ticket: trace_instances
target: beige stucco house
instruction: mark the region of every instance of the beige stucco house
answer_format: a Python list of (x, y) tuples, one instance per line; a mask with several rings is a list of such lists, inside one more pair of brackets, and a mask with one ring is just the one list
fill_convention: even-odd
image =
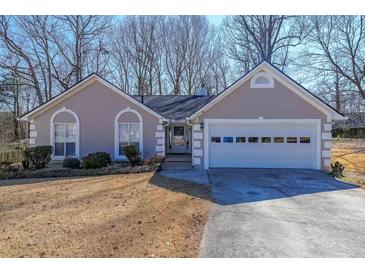
[(18, 118), (29, 122), (30, 128), (29, 145), (50, 145), (54, 147), (53, 160), (62, 160), (66, 156), (82, 157), (92, 152), (103, 151), (110, 153), (113, 159), (117, 161), (126, 159), (123, 153), (123, 145), (135, 144), (145, 159), (156, 155), (177, 154), (190, 155), (192, 167), (205, 169), (222, 167), (243, 168), (287, 168), (326, 169), (331, 163), (331, 129), (332, 121), (345, 119), (343, 115), (322, 101), (269, 63), (263, 62), (216, 96), (199, 95), (189, 96), (130, 96), (100, 77), (94, 74), (42, 105)]

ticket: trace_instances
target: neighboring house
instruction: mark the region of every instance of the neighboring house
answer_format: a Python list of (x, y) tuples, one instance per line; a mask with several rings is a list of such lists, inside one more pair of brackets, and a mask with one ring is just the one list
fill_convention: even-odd
[(333, 126), (334, 129), (348, 129), (365, 128), (365, 112), (352, 112), (347, 115), (348, 119), (341, 121), (336, 121)]
[(347, 115), (348, 119), (346, 120), (335, 121), (333, 124), (333, 129), (332, 133), (334, 137), (335, 137), (339, 136), (347, 138), (365, 138), (365, 112), (352, 112)]
[(44, 104), (19, 118), (30, 123), (30, 145), (51, 145), (55, 148), (52, 158), (60, 161), (67, 155), (82, 157), (92, 152), (103, 151), (110, 153), (114, 160), (125, 160), (122, 147), (131, 143), (138, 147), (145, 159), (157, 154), (162, 155), (169, 153), (191, 155), (194, 168), (218, 168), (222, 167), (249, 168), (289, 168), (322, 169), (327, 168), (331, 161), (331, 121), (342, 120), (344, 116), (322, 101), (269, 63), (264, 61), (218, 95), (212, 96), (129, 96), (105, 80), (94, 74)]

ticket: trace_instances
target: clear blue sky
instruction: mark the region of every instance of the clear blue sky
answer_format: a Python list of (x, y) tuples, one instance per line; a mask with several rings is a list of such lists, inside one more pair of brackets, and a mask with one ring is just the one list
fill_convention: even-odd
[(218, 26), (223, 20), (225, 16), (221, 15), (211, 15), (207, 16), (210, 23), (211, 23)]

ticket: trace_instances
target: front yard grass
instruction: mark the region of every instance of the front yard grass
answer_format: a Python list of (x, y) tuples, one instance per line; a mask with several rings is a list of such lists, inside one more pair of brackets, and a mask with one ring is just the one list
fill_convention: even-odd
[(332, 156), (332, 162), (338, 161), (345, 166), (344, 175), (346, 176), (342, 179), (345, 181), (357, 184), (365, 187), (365, 139), (334, 139), (333, 143)]
[(165, 178), (151, 172), (149, 173), (116, 175), (67, 179), (29, 179), (0, 181), (0, 257), (193, 257), (198, 254), (203, 230), (210, 206), (210, 191), (208, 187), (188, 183)]

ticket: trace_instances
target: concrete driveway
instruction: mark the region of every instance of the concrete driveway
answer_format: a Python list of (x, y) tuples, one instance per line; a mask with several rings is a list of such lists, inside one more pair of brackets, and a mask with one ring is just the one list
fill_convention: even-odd
[(293, 170), (245, 170), (217, 169), (209, 171), (209, 177), (212, 187), (214, 204), (204, 232), (200, 256), (205, 257), (365, 257), (365, 190), (351, 185), (340, 182), (321, 172), (315, 171)]

